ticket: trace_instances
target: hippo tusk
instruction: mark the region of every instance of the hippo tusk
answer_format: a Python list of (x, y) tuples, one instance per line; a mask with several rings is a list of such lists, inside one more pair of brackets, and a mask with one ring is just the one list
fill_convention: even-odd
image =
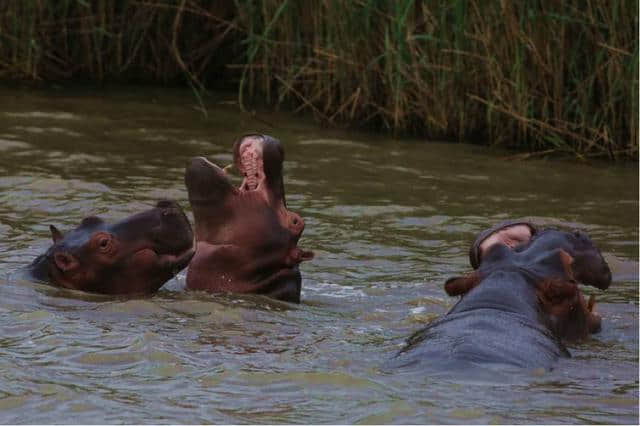
[(234, 170), (234, 164), (232, 163), (223, 168), (222, 170), (225, 174), (229, 174), (233, 172)]

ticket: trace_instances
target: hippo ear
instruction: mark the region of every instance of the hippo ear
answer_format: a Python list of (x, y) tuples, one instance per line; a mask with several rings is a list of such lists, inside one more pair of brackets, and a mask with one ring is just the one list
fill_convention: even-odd
[(480, 273), (473, 272), (464, 276), (451, 278), (447, 280), (444, 286), (446, 291), (449, 296), (455, 296), (464, 295), (480, 283), (481, 279)]
[(77, 259), (70, 253), (65, 251), (59, 251), (54, 254), (54, 260), (57, 267), (64, 272), (70, 271), (78, 267), (79, 263)]
[(562, 249), (559, 249), (559, 254), (561, 261), (563, 267), (566, 273), (570, 280), (574, 279), (573, 269), (572, 267), (574, 260), (573, 258), (569, 253)]
[(49, 225), (49, 227), (52, 239), (54, 244), (63, 239), (63, 234), (53, 225)]

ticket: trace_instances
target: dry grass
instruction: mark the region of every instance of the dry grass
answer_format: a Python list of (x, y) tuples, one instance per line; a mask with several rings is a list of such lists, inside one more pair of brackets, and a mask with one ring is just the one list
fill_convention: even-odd
[(577, 156), (606, 156), (612, 159), (638, 157), (638, 14), (636, 1), (539, 0), (526, 2), (466, 0), (417, 1), (413, 0), (237, 0), (233, 3), (198, 0), (60, 0), (6, 0), (0, 4), (0, 78), (144, 82), (187, 82), (199, 97), (207, 87), (232, 87), (238, 90), (240, 105), (257, 101), (286, 105), (296, 111), (308, 110), (327, 125), (340, 123), (430, 138), (499, 144), (532, 152), (569, 152)]

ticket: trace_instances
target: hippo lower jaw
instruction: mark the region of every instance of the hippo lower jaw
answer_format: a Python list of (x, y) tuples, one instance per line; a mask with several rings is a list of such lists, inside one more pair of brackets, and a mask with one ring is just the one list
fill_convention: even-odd
[(297, 264), (291, 265), (269, 259), (263, 259), (259, 256), (252, 261), (243, 248), (232, 244), (216, 244), (201, 241), (197, 243), (196, 253), (192, 261), (187, 274), (187, 287), (192, 290), (208, 291), (218, 293), (262, 294), (280, 300), (296, 303), (300, 303), (301, 275)]
[(175, 271), (173, 275), (186, 267), (194, 256), (195, 254), (195, 249), (191, 247), (183, 251), (175, 254), (161, 254), (151, 249), (154, 253), (157, 258), (157, 263), (170, 270)]

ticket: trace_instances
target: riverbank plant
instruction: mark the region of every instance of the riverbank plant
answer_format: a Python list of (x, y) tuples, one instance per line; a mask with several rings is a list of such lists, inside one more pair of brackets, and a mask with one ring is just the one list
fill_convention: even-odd
[(238, 0), (226, 2), (191, 0), (6, 0), (0, 3), (0, 79), (13, 80), (189, 84), (199, 97), (217, 88), (236, 89), (241, 108), (257, 102), (308, 112), (327, 125), (346, 125), (426, 138), (493, 144), (522, 149), (532, 153), (567, 152), (580, 157), (638, 158), (638, 5), (634, 0), (589, 1), (575, 0), (541, 0), (522, 2), (495, 0)]

